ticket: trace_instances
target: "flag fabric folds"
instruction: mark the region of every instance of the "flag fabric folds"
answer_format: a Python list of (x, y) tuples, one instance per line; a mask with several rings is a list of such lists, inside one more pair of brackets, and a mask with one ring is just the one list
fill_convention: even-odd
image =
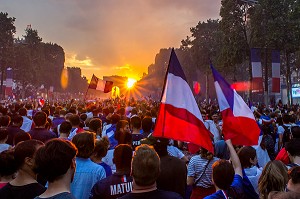
[(6, 73), (6, 78), (5, 93), (6, 97), (11, 97), (13, 94), (13, 89), (12, 91), (13, 83), (13, 73), (12, 68), (7, 68)]
[(223, 122), (222, 131), (226, 140), (231, 139), (233, 144), (240, 145), (246, 145), (250, 146), (253, 145), (257, 145), (260, 132), (259, 128), (252, 112), (248, 106), (242, 98), (235, 90), (231, 88), (228, 82), (216, 71), (211, 64), (211, 68), (214, 78), (214, 82), (218, 100), (219, 106), (222, 116)]
[(209, 151), (213, 152), (213, 147), (212, 142), (210, 138), (211, 133), (207, 130), (205, 126), (199, 109), (197, 105), (191, 89), (188, 84), (184, 73), (176, 55), (174, 49), (172, 49), (167, 72), (166, 76), (165, 83), (160, 106), (155, 128), (152, 136), (159, 137), (163, 137), (171, 139), (193, 143), (203, 147)]
[(276, 50), (272, 50), (272, 92), (276, 93), (280, 93), (280, 51)]
[(88, 89), (93, 89), (97, 90), (102, 91), (105, 93), (107, 93), (111, 91), (113, 86), (113, 82), (112, 81), (108, 81), (102, 80), (97, 77), (93, 74), (91, 81), (89, 85)]
[(262, 72), (262, 68), (260, 56), (260, 49), (254, 48), (253, 48), (251, 50), (251, 55), (252, 73), (252, 91), (255, 92), (262, 92), (263, 90), (263, 83)]

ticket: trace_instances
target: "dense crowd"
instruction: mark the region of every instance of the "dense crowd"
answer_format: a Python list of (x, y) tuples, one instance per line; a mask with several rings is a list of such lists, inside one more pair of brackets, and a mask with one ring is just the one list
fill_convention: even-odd
[(122, 99), (81, 102), (72, 100), (68, 101), (42, 104), (27, 102), (4, 102), (0, 107), (0, 198), (7, 199), (21, 198), (36, 199), (48, 198), (55, 199), (89, 199), (105, 198), (109, 199), (120, 198), (124, 199), (149, 198), (181, 198), (190, 199), (203, 198), (207, 199), (220, 198), (260, 198), (267, 199), (300, 198), (300, 105), (295, 105), (290, 107), (284, 106), (279, 102), (275, 107), (266, 107), (262, 105), (252, 106), (251, 109), (261, 130), (257, 146), (245, 146), (233, 145), (230, 140), (225, 140), (222, 131), (222, 117), (217, 105), (203, 102), (199, 106), (205, 126), (211, 133), (211, 141), (214, 145), (214, 153), (193, 144), (165, 138), (152, 137), (152, 133), (155, 126), (159, 104), (149, 98), (137, 101)]

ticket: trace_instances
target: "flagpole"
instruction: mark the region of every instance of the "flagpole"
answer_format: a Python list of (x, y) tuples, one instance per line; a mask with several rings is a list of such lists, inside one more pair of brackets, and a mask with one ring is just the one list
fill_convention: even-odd
[[(174, 48), (172, 48), (171, 53), (169, 60), (169, 61), (166, 72), (164, 80), (164, 83), (161, 95), (160, 102), (162, 101), (163, 95), (165, 91), (165, 88), (167, 80), (168, 73), (170, 65), (170, 64), (172, 53), (173, 50), (175, 54)], [(165, 117), (163, 120), (163, 123), (162, 136), (164, 136), (165, 120)], [(166, 109), (164, 109), (164, 118), (166, 114)], [(159, 121), (159, 114), (157, 117), (157, 121)], [(161, 104), (160, 105), (161, 107)]]
[[(90, 83), (89, 83), (85, 94), (84, 97), (83, 101), (84, 101), (85, 104), (86, 97), (89, 89)], [(91, 82), (94, 76), (94, 73), (92, 77), (92, 78), (90, 82)]]

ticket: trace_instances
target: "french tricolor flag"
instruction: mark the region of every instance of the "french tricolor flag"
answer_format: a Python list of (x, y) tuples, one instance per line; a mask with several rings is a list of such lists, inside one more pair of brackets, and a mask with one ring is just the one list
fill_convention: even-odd
[(233, 144), (240, 145), (257, 145), (260, 132), (259, 128), (252, 112), (248, 106), (242, 98), (235, 90), (231, 88), (230, 84), (216, 71), (211, 64), (211, 68), (214, 78), (214, 82), (218, 100), (220, 110), (222, 114), (223, 124), (222, 131), (226, 140), (231, 139)]
[(212, 152), (213, 152), (213, 147), (212, 142), (210, 138), (211, 133), (207, 130), (203, 122), (203, 120), (196, 102), (194, 97), (181, 66), (175, 53), (174, 49), (172, 49), (167, 72), (166, 76), (165, 83), (158, 115), (155, 128), (152, 136), (163, 137), (181, 141), (189, 142), (203, 147)]

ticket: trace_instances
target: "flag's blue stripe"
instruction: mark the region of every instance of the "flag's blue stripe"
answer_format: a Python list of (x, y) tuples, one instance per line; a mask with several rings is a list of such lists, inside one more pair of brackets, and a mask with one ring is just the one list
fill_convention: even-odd
[(254, 48), (252, 48), (251, 51), (251, 62), (261, 62), (260, 53), (260, 49)]
[(278, 50), (272, 50), (272, 63), (280, 63), (280, 51)]
[(172, 49), (169, 63), (169, 69), (168, 73), (172, 73), (173, 75), (181, 77), (183, 80), (187, 81), (186, 77), (184, 73), (177, 57), (175, 53), (174, 49)]
[(12, 79), (13, 75), (13, 73), (12, 69), (8, 70), (7, 69), (6, 76), (7, 79)]
[(215, 70), (212, 64), (211, 63), (211, 68), (214, 78), (214, 80), (218, 82), (228, 103), (230, 107), (230, 108), (233, 112), (234, 100), (234, 92), (229, 83)]

